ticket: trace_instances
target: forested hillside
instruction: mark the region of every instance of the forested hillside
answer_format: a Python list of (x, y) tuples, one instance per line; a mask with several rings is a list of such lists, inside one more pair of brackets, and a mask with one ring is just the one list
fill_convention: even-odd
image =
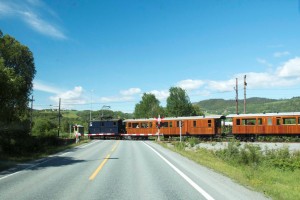
[[(290, 99), (272, 99), (253, 97), (255, 98), (250, 98), (246, 100), (246, 113), (253, 113), (274, 112), (300, 112), (300, 97), (294, 97)], [(215, 114), (229, 114), (236, 113), (236, 100), (213, 99), (201, 101), (195, 104), (200, 106), (201, 110), (206, 113)], [(239, 100), (238, 105), (239, 109), (239, 113), (244, 113), (244, 100)]]

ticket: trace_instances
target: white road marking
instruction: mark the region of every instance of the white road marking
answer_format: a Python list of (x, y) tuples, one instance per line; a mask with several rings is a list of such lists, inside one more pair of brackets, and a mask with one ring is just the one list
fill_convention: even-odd
[(173, 169), (183, 178), (195, 189), (203, 196), (208, 200), (213, 200), (215, 199), (211, 196), (204, 190), (192, 180), (186, 175), (181, 171), (165, 158), (158, 152), (152, 147), (146, 143), (144, 141), (143, 143), (155, 153), (163, 160)]

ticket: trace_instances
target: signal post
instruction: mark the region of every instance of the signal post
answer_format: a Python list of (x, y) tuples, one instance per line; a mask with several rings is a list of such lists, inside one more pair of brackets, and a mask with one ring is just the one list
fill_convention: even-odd
[(158, 137), (157, 141), (160, 141), (160, 124), (162, 120), (160, 117), (160, 115), (158, 115), (158, 118), (155, 118), (157, 123), (158, 123), (158, 130), (157, 135), (158, 133)]

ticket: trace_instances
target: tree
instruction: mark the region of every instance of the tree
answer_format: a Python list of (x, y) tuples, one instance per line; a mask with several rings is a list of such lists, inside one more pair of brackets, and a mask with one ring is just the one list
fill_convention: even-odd
[(48, 119), (37, 119), (36, 121), (35, 119), (35, 124), (32, 131), (33, 133), (33, 135), (40, 136), (56, 136), (57, 132), (57, 125), (50, 120)]
[(201, 109), (199, 105), (193, 104), (192, 107), (193, 107), (193, 111), (192, 116), (199, 116), (204, 114), (201, 110)]
[(178, 117), (179, 116), (191, 116), (195, 114), (193, 107), (187, 94), (186, 95), (186, 91), (179, 87), (171, 87), (169, 90), (170, 95), (169, 96), (167, 99), (167, 104), (166, 109), (168, 116)]
[(158, 99), (157, 100), (154, 94), (150, 94), (144, 93), (142, 97), (142, 100), (135, 106), (134, 115), (135, 118), (149, 118), (157, 116), (160, 114), (160, 115), (164, 115), (164, 110), (160, 105), (159, 106), (160, 102)]
[(1, 105), (0, 114), (0, 121), (4, 122), (9, 123), (20, 120), (24, 116), (28, 110), (29, 95), (30, 95), (32, 90), (33, 84), (32, 82), (36, 73), (34, 63), (33, 55), (29, 48), (21, 44), (16, 40), (12, 37), (8, 35), (3, 35), (0, 30), (0, 92), (0, 107)]

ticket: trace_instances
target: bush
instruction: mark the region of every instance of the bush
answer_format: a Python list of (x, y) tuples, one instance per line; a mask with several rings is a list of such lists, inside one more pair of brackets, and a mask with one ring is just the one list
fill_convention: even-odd
[(268, 166), (278, 168), (284, 170), (289, 170), (293, 171), (296, 169), (300, 169), (300, 151), (292, 153), (291, 153), (287, 147), (276, 150), (266, 150), (265, 163)]
[(195, 146), (195, 145), (200, 143), (200, 140), (199, 139), (195, 137), (190, 137), (192, 138), (188, 138), (188, 142), (192, 148), (193, 147)]
[(293, 171), (300, 168), (300, 151), (296, 152), (290, 152), (288, 148), (283, 148), (276, 150), (270, 150), (266, 149), (264, 153), (262, 152), (260, 147), (258, 146), (246, 144), (243, 148), (239, 148), (238, 143), (228, 143), (228, 148), (220, 150), (215, 151), (214, 154), (218, 157), (227, 162), (233, 165), (241, 165), (254, 167), (263, 166), (281, 169), (282, 170), (289, 170)]
[(175, 141), (174, 146), (177, 150), (184, 150), (186, 146), (185, 142), (176, 142)]
[(32, 132), (34, 136), (39, 136), (43, 137), (52, 136), (56, 136), (57, 134), (57, 125), (51, 121), (47, 119), (37, 119), (33, 127)]
[(238, 157), (239, 153), (239, 143), (231, 142), (228, 143), (228, 148), (219, 150), (218, 149), (215, 153), (215, 155), (224, 160), (228, 162), (233, 164), (236, 163), (237, 160), (235, 159)]
[(262, 157), (261, 148), (258, 146), (250, 145), (246, 144), (240, 151), (238, 158), (239, 163), (246, 165), (257, 166), (259, 164)]

